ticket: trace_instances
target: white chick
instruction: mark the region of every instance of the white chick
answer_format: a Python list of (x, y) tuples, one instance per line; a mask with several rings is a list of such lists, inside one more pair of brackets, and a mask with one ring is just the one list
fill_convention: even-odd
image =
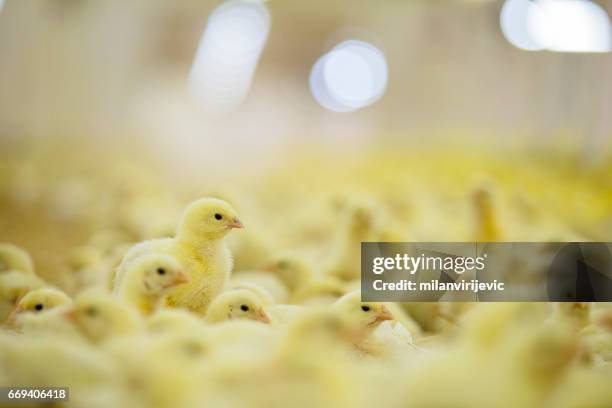
[(264, 308), (260, 298), (256, 294), (246, 289), (233, 289), (225, 292), (215, 298), (208, 308), (205, 318), (206, 322), (211, 323), (216, 323), (228, 320), (241, 319), (248, 319), (270, 324), (270, 319)]
[(183, 265), (192, 282), (171, 289), (164, 302), (169, 306), (183, 307), (203, 314), (211, 301), (226, 288), (232, 266), (232, 259), (223, 239), (230, 230), (243, 227), (234, 209), (224, 201), (212, 198), (203, 198), (193, 202), (184, 210), (178, 225), (175, 237), (146, 241), (136, 245), (127, 253), (117, 271), (117, 279), (121, 279), (122, 275), (126, 272), (131, 262), (144, 254), (151, 253), (165, 253), (176, 257)]
[(158, 304), (163, 297), (170, 289), (182, 284), (189, 282), (189, 278), (185, 273), (181, 264), (177, 259), (170, 255), (161, 254), (153, 254), (143, 255), (127, 266), (119, 281), (115, 282), (114, 292), (125, 301), (133, 305), (144, 314), (150, 314)]

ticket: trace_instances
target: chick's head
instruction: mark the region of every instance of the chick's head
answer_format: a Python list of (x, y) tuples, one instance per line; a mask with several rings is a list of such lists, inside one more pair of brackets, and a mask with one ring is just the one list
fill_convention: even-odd
[(227, 320), (240, 319), (246, 319), (258, 321), (265, 323), (270, 323), (270, 319), (267, 313), (265, 312), (261, 298), (251, 291), (247, 289), (235, 289), (226, 292), (216, 297), (210, 305), (206, 315), (206, 320), (211, 323), (219, 322)]
[(393, 315), (384, 304), (376, 302), (362, 302), (360, 290), (345, 295), (336, 301), (334, 307), (348, 319), (364, 330), (375, 329), (381, 322), (388, 320), (393, 320)]
[(13, 306), (17, 305), (21, 298), (30, 291), (36, 289), (44, 287), (45, 283), (34, 274), (25, 274), (17, 270), (11, 270), (0, 275), (0, 300), (3, 302), (7, 302)]
[(203, 198), (193, 202), (186, 208), (181, 217), (176, 235), (181, 239), (193, 241), (210, 240), (222, 238), (231, 230), (235, 228), (243, 228), (243, 225), (238, 217), (237, 212), (227, 202), (213, 198)]
[(81, 294), (75, 301), (73, 307), (67, 311), (66, 317), (74, 322), (75, 326), (88, 338), (93, 342), (97, 342), (113, 336), (136, 332), (139, 325), (139, 320), (136, 311), (106, 293), (95, 291), (89, 291)]
[(185, 273), (181, 263), (175, 257), (164, 254), (152, 254), (143, 257), (135, 266), (142, 274), (142, 283), (146, 292), (150, 294), (159, 294), (165, 290), (180, 284), (190, 282), (189, 276)]
[(308, 282), (313, 278), (313, 270), (311, 265), (307, 261), (307, 260), (295, 254), (287, 253), (283, 253), (275, 257), (266, 269), (277, 275), (290, 290), (294, 291)]
[(16, 309), (16, 313), (32, 312), (36, 313), (49, 310), (59, 306), (71, 304), (72, 300), (63, 292), (59, 290), (51, 288), (42, 288), (31, 291), (24, 296), (19, 302)]

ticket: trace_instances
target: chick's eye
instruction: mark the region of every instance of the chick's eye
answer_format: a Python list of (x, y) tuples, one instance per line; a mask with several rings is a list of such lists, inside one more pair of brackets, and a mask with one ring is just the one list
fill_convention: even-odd
[(35, 310), (39, 311), (43, 309), (43, 305), (39, 303), (40, 304), (37, 304), (34, 306)]
[(214, 217), (216, 220), (220, 220), (224, 218), (223, 217), (221, 214), (217, 213), (216, 214), (215, 212)]
[(366, 305), (362, 305), (364, 306), (361, 306), (361, 309), (365, 312), (366, 312), (370, 311), (370, 307)]
[(158, 267), (157, 272), (159, 275), (164, 275), (166, 272), (164, 268), (159, 268)]
[(243, 304), (243, 305), (240, 306), (240, 308), (241, 310), (246, 312), (247, 310), (248, 312), (249, 308), (248, 306)]

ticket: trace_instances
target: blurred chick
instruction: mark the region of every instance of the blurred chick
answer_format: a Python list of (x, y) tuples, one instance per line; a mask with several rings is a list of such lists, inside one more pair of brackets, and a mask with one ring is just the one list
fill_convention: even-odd
[(116, 279), (120, 280), (134, 260), (146, 253), (164, 253), (175, 256), (183, 265), (192, 282), (172, 289), (166, 297), (165, 302), (168, 306), (184, 307), (196, 312), (203, 314), (211, 301), (223, 291), (228, 281), (232, 266), (231, 255), (225, 245), (223, 239), (230, 230), (243, 227), (235, 211), (230, 205), (223, 201), (211, 198), (203, 198), (193, 202), (184, 210), (178, 225), (175, 238), (169, 238), (146, 241), (136, 245), (127, 253), (118, 269)]
[(375, 302), (361, 302), (361, 294), (358, 290), (348, 294), (339, 299), (333, 306), (347, 321), (354, 325), (359, 332), (361, 337), (355, 344), (356, 349), (367, 355), (377, 356), (390, 355), (397, 356), (415, 350), (411, 333), (399, 322), (393, 326), (389, 325), (381, 326), (382, 322), (393, 320), (394, 316), (384, 304)]
[(355, 255), (360, 253), (361, 247), (361, 242), (375, 241), (379, 241), (380, 231), (381, 226), (380, 222), (382, 209), (377, 207), (368, 201), (362, 200), (355, 200), (351, 202), (344, 208), (343, 218), (336, 239), (332, 244), (332, 251), (330, 255), (329, 263), (325, 268), (325, 274), (345, 280), (357, 279), (360, 275), (361, 271), (361, 261), (360, 257)]
[(8, 320), (10, 325), (12, 320), (17, 319), (22, 315), (28, 313), (41, 313), (52, 309), (59, 306), (72, 304), (72, 299), (63, 292), (53, 288), (41, 288), (29, 292), (21, 298)]
[(186, 331), (202, 328), (203, 322), (199, 317), (185, 309), (175, 309), (163, 308), (148, 317), (145, 322), (147, 330), (152, 333), (164, 333)]
[(0, 322), (4, 322), (6, 319), (14, 309), (21, 298), (23, 296), (31, 290), (38, 289), (46, 286), (46, 283), (35, 275), (16, 270), (12, 270), (1, 274), (0, 275)]
[(304, 287), (315, 279), (314, 267), (310, 264), (306, 258), (294, 252), (283, 252), (274, 256), (265, 269), (278, 276), (291, 293), (295, 293), (300, 288)]
[(180, 262), (173, 256), (161, 253), (154, 254), (143, 255), (135, 260), (127, 266), (119, 281), (114, 282), (115, 286), (114, 291), (123, 300), (133, 305), (144, 314), (150, 314), (158, 304), (168, 290), (182, 284), (189, 283), (189, 277), (186, 275)]
[(0, 243), (0, 273), (2, 273), (14, 270), (29, 274), (34, 274), (34, 267), (30, 255), (24, 250), (15, 245), (7, 243)]
[(228, 320), (239, 319), (248, 319), (262, 322), (268, 324), (271, 322), (259, 297), (251, 291), (244, 289), (234, 289), (225, 292), (215, 298), (210, 305), (207, 311), (205, 318), (206, 322), (211, 323), (216, 323)]
[(483, 185), (472, 192), (471, 198), (475, 214), (476, 223), (475, 232), (475, 240), (479, 242), (492, 242), (500, 239), (500, 232), (496, 213), (495, 213), (493, 193), (491, 187), (487, 185)]
[(289, 296), (288, 291), (283, 282), (275, 276), (269, 273), (261, 271), (244, 271), (233, 274), (229, 285), (235, 288), (241, 287), (240, 285), (248, 284), (246, 286), (251, 288), (256, 287), (255, 290), (261, 292), (262, 290), (271, 297), (273, 302), (279, 303), (286, 302)]
[(305, 305), (314, 305), (316, 306), (329, 305), (333, 303), (342, 296), (347, 293), (347, 289), (345, 283), (339, 279), (331, 276), (322, 276), (307, 283), (302, 287), (297, 290), (291, 300), (294, 303)]
[(115, 372), (115, 366), (102, 352), (84, 343), (80, 343), (57, 337), (48, 337), (24, 336), (14, 337), (0, 336), (0, 371), (6, 372), (8, 378), (4, 384), (23, 387), (41, 387), (48, 386), (63, 387), (70, 386), (71, 400), (74, 395), (82, 392), (84, 387), (90, 387), (101, 388), (105, 385), (111, 383)]
[(123, 336), (132, 335), (141, 332), (143, 328), (143, 324), (137, 311), (133, 307), (122, 302), (111, 295), (97, 290), (92, 290), (81, 293), (75, 300), (73, 306), (67, 311), (67, 315), (77, 328), (86, 338), (95, 343), (102, 342), (117, 336)]

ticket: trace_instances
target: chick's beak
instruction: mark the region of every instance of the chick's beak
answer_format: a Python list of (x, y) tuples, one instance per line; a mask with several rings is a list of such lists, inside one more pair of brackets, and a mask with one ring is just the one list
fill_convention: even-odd
[(240, 220), (236, 217), (227, 224), (227, 227), (231, 229), (234, 228), (244, 228), (244, 226)]
[(272, 322), (271, 321), (268, 315), (263, 309), (259, 309), (256, 314), (256, 320), (260, 321), (266, 324), (270, 324)]
[(68, 320), (73, 321), (76, 319), (77, 312), (75, 307), (70, 307), (63, 311), (62, 316)]
[(180, 271), (177, 275), (174, 281), (175, 284), (178, 284), (189, 283), (191, 280), (190, 276), (185, 272), (184, 271)]
[(376, 317), (377, 322), (378, 321), (382, 321), (393, 320), (394, 318), (393, 314), (384, 306), (382, 306), (379, 312)]

